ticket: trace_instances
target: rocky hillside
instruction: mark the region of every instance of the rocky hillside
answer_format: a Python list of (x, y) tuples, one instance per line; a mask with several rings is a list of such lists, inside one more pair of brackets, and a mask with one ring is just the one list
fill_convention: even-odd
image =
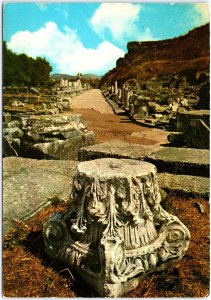
[(128, 52), (123, 58), (119, 58), (116, 63), (116, 68), (108, 72), (101, 80), (101, 85), (107, 84), (108, 85), (113, 84), (115, 80), (122, 83), (130, 79), (135, 79), (139, 81), (147, 80), (155, 76), (172, 74), (178, 73), (189, 68), (201, 71), (209, 72), (209, 35), (210, 37), (209, 28), (209, 24), (207, 24), (189, 32), (188, 34), (172, 39), (158, 41), (140, 42), (129, 42), (127, 46)]

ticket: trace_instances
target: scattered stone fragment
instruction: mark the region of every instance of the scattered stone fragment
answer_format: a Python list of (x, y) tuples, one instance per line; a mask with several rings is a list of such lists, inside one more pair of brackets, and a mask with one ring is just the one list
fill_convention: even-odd
[(8, 141), (6, 137), (3, 137), (3, 152), (2, 154), (3, 158), (6, 157), (14, 156), (18, 156), (18, 155), (16, 151), (10, 142)]
[(184, 134), (179, 132), (174, 132), (176, 133), (170, 133), (167, 137), (168, 141), (175, 146), (178, 146), (185, 145), (185, 143)]
[(205, 209), (203, 205), (201, 203), (197, 202), (194, 203), (194, 204), (197, 209), (198, 209), (200, 213), (204, 214), (205, 213)]

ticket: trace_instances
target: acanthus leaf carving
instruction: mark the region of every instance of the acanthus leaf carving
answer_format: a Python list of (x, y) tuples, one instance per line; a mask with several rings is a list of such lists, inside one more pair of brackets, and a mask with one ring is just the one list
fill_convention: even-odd
[[(101, 159), (96, 161), (80, 163), (74, 179), (70, 208), (63, 218), (53, 219), (45, 226), (44, 235), (47, 248), (62, 249), (63, 259), (78, 270), (83, 271), (84, 279), (89, 275), (105, 285), (110, 284), (118, 284), (126, 282), (135, 276), (147, 274), (164, 266), (172, 260), (179, 259), (184, 255), (187, 250), (190, 238), (190, 234), (187, 228), (177, 217), (170, 214), (162, 208), (155, 167), (149, 163), (137, 161), (112, 159)], [(58, 226), (58, 219), (64, 229), (64, 238), (54, 241), (47, 238), (56, 234), (59, 238), (59, 232), (54, 229)], [(50, 256), (56, 252), (49, 251)], [(70, 218), (72, 214), (76, 218)], [(102, 167), (101, 173), (98, 168)]]

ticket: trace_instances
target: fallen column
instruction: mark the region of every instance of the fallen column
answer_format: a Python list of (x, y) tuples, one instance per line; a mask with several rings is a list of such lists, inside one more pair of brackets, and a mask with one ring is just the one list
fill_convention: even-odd
[(189, 231), (179, 219), (165, 211), (160, 204), (160, 196), (155, 166), (149, 163), (133, 160), (105, 158), (79, 163), (74, 179), (70, 205), (67, 211), (55, 214), (44, 224), (43, 231), (44, 239), (48, 254), (52, 257), (66, 263), (74, 268), (101, 296), (110, 297), (117, 297), (135, 288), (143, 277), (155, 271), (163, 270), (172, 262), (182, 258), (188, 248), (190, 236)]

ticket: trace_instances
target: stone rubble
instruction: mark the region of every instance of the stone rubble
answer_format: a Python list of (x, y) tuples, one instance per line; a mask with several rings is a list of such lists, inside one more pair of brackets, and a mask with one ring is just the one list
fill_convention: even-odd
[[(13, 155), (30, 157), (34, 158), (61, 159), (77, 159), (78, 155), (78, 151), (81, 146), (90, 145), (94, 143), (95, 137), (94, 133), (88, 130), (81, 116), (71, 114), (70, 118), (58, 116), (63, 112), (72, 110), (71, 103), (71, 99), (76, 96), (92, 88), (88, 83), (82, 84), (78, 73), (78, 79), (75, 81), (60, 79), (53, 88), (15, 87), (3, 87), (3, 145), (4, 150), (3, 153), (4, 157)], [(40, 132), (40, 126), (43, 127), (44, 132)]]
[(25, 114), (29, 115), (56, 114), (60, 113), (64, 111), (71, 111), (71, 99), (92, 88), (89, 84), (80, 84), (75, 85), (73, 81), (73, 85), (69, 86), (63, 85), (59, 85), (52, 88), (44, 89), (40, 88), (26, 87), (3, 87), (3, 107), (4, 111), (15, 115)]
[(81, 147), (94, 144), (95, 138), (93, 131), (88, 130), (86, 124), (80, 114), (71, 114), (68, 116), (57, 116), (53, 115), (51, 116), (47, 115), (39, 116), (26, 116), (20, 117), (16, 120), (6, 123), (3, 130), (4, 138), (6, 142), (4, 148), (4, 157), (11, 156), (11, 151), (6, 151), (6, 143), (9, 143), (19, 156), (43, 159), (56, 159), (65, 160), (69, 159), (76, 160), (78, 159), (78, 152)]
[[(173, 131), (177, 131), (183, 134), (183, 142), (186, 146), (207, 149), (209, 148), (209, 137), (210, 133), (209, 126), (209, 102), (206, 93), (202, 91), (206, 88), (210, 76), (205, 72), (193, 73), (194, 80), (190, 81), (186, 76), (179, 74), (172, 76), (168, 75), (156, 76), (146, 81), (132, 80), (119, 84), (116, 80), (112, 86), (101, 86), (102, 92), (109, 103), (112, 101), (122, 109), (129, 114), (131, 118), (141, 125), (146, 125), (152, 127), (156, 127)], [(186, 123), (187, 126), (182, 126), (181, 123)], [(172, 134), (170, 139), (174, 140)], [(114, 108), (115, 104), (110, 103)]]

